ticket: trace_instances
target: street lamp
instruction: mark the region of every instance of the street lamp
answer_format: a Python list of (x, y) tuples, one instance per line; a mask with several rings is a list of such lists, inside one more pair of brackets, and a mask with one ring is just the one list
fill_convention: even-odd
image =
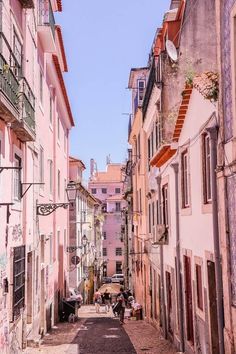
[(77, 191), (76, 184), (74, 181), (70, 181), (67, 186), (66, 190), (68, 201), (68, 203), (51, 203), (41, 204), (37, 204), (37, 215), (45, 216), (49, 215), (53, 212), (58, 208), (63, 207), (65, 210), (71, 203), (75, 202), (77, 195)]
[(74, 181), (70, 181), (67, 186), (66, 190), (67, 196), (67, 200), (68, 198), (69, 203), (71, 203), (75, 202), (77, 196), (77, 192), (76, 183)]

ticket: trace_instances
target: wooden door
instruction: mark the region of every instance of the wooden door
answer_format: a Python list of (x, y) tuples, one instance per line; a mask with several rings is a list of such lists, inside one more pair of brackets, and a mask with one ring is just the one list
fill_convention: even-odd
[(190, 257), (184, 256), (184, 260), (185, 280), (185, 303), (186, 323), (186, 334), (187, 340), (191, 342), (191, 344), (194, 344), (194, 340), (193, 319), (193, 313), (192, 292), (192, 288), (191, 267), (191, 261)]

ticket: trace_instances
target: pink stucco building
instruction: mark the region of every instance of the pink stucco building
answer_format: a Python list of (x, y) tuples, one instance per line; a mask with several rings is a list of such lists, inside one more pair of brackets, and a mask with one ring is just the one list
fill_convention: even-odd
[(123, 273), (123, 266), (124, 244), (122, 238), (121, 226), (122, 224), (122, 209), (126, 206), (126, 202), (123, 199), (123, 179), (122, 172), (123, 164), (108, 163), (107, 166), (107, 170), (103, 172), (96, 172), (91, 175), (88, 187), (91, 193), (102, 202), (104, 216), (103, 229), (103, 258), (104, 262), (103, 269), (103, 276), (111, 276), (116, 273)]
[(68, 234), (68, 210), (60, 208), (49, 215), (39, 215), (43, 210), (39, 208), (39, 204), (65, 202), (66, 198), (65, 188), (68, 181), (68, 143), (69, 131), (74, 124), (63, 78), (63, 72), (67, 71), (67, 66), (61, 28), (55, 24), (53, 12), (62, 10), (61, 1), (32, 1), (3, 0), (0, 4), (0, 174), (0, 238), (2, 246), (0, 257), (1, 283), (0, 296), (0, 353), (10, 352), (15, 336), (21, 348), (41, 334), (45, 333), (58, 319), (58, 305), (67, 288), (67, 258), (65, 250)]

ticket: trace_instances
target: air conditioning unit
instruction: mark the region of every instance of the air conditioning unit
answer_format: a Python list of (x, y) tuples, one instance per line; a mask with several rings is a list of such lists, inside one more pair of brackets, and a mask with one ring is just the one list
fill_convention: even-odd
[(168, 230), (165, 224), (160, 224), (156, 225), (155, 237), (155, 241), (154, 244), (163, 245), (169, 244), (168, 243)]

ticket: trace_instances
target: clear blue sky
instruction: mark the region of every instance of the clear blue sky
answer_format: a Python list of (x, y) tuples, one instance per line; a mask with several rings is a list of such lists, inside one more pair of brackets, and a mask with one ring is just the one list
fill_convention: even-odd
[(70, 143), (70, 154), (83, 160), (88, 170), (84, 177), (88, 179), (90, 158), (97, 160), (98, 170), (104, 170), (106, 165), (106, 156), (110, 154), (112, 162), (123, 162), (126, 157), (127, 145), (128, 116), (121, 114), (131, 112), (130, 92), (126, 89), (130, 70), (133, 67), (146, 66), (148, 57), (156, 29), (161, 25), (164, 13), (169, 8), (170, 0), (63, 0), (63, 12), (56, 15), (56, 20), (62, 27), (63, 35), (69, 70), (64, 76), (76, 126), (71, 132)]

